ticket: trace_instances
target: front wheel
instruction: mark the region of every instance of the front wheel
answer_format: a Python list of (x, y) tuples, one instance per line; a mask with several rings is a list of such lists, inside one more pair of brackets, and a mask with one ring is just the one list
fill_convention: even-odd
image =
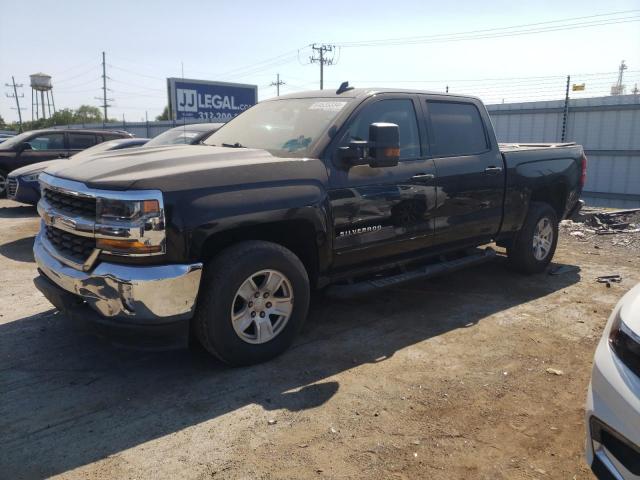
[(280, 354), (290, 346), (306, 318), (310, 294), (309, 281), (305, 267), (295, 254), (280, 245), (262, 241), (246, 241), (224, 250), (205, 267), (205, 273), (200, 290), (197, 309), (192, 325), (199, 341), (208, 351), (230, 365), (247, 365), (266, 361)]
[(7, 193), (6, 189), (7, 175), (3, 170), (0, 170), (0, 198), (5, 198)]
[(558, 218), (556, 212), (550, 205), (540, 202), (532, 202), (523, 226), (512, 243), (507, 250), (509, 261), (514, 268), (524, 273), (538, 273), (543, 271), (553, 258), (558, 240)]

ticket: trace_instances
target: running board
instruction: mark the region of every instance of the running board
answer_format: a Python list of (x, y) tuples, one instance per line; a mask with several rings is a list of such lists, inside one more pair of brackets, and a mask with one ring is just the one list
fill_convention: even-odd
[(369, 294), (384, 289), (400, 285), (415, 280), (429, 278), (441, 275), (487, 262), (496, 257), (496, 252), (490, 247), (464, 257), (452, 260), (427, 265), (395, 275), (367, 280), (355, 283), (332, 285), (325, 290), (326, 294), (335, 298), (350, 298)]

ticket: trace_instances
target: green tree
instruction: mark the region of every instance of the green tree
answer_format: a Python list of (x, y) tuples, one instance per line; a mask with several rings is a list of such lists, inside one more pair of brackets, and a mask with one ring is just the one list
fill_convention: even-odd
[(0, 114), (0, 128), (5, 128), (7, 126), (2, 116)]
[(169, 110), (168, 106), (165, 106), (163, 111), (162, 114), (157, 116), (156, 119), (158, 121), (166, 120), (170, 120), (169, 115)]
[(50, 120), (52, 125), (67, 125), (75, 123), (75, 112), (70, 109), (62, 109), (64, 110), (59, 110), (55, 112), (52, 116)]
[(82, 105), (75, 110), (74, 117), (73, 119), (75, 123), (95, 123), (102, 122), (102, 114), (99, 108), (94, 106), (86, 105)]

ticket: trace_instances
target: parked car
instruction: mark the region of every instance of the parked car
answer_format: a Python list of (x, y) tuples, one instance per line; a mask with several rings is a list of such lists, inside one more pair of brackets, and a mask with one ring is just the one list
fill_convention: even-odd
[(149, 147), (179, 144), (187, 144), (194, 145), (200, 143), (223, 126), (223, 123), (201, 123), (197, 124), (192, 124), (176, 127), (168, 130), (160, 134), (149, 141), (146, 146)]
[[(39, 174), (47, 168), (59, 162), (65, 162), (69, 160), (65, 159), (55, 159), (28, 165), (13, 171), (7, 176), (6, 193), (8, 198), (15, 201), (33, 205), (37, 204), (40, 198), (40, 189), (38, 181)], [(74, 160), (78, 160), (109, 151), (114, 151), (136, 147), (144, 145), (150, 139), (144, 138), (122, 138), (103, 142), (73, 155), (70, 159)]]
[(58, 158), (66, 158), (85, 149), (108, 140), (119, 138), (129, 138), (133, 135), (123, 131), (68, 129), (62, 130), (48, 129), (25, 132), (9, 139), (0, 144), (0, 198), (6, 194), (6, 181), (8, 173), (19, 168), (46, 160)]
[(614, 309), (607, 323), (595, 354), (592, 375), (587, 397), (586, 412), (586, 458), (594, 473), (600, 479), (640, 479), (640, 283), (621, 298)]
[(38, 207), (43, 222), (33, 248), (40, 275), (34, 281), (51, 303), (73, 317), (144, 331), (180, 333), (185, 340), (190, 329), (207, 350), (229, 364), (238, 365), (266, 361), (289, 347), (306, 318), (311, 288), (330, 287), (334, 295), (360, 294), (494, 259), (494, 250), (476, 248), (493, 240), (506, 247), (510, 263), (522, 273), (543, 272), (553, 257), (558, 236), (558, 222), (580, 206), (579, 198), (586, 178), (586, 159), (582, 147), (574, 144), (498, 145), (488, 113), (480, 100), (472, 97), (416, 91), (352, 89), (344, 84), (339, 90), (298, 93), (261, 102), (233, 119), (199, 145), (138, 149), (135, 155), (110, 156), (107, 163), (96, 157), (47, 169), (40, 178), (44, 193)]
[(8, 139), (13, 137), (15, 135), (0, 133), (0, 143), (1, 143)]

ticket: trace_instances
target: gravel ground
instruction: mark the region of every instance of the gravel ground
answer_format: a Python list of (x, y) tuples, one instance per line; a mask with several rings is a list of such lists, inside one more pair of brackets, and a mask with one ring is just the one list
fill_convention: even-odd
[[(496, 479), (593, 478), (583, 460), (583, 408), (594, 349), (612, 307), (640, 278), (638, 249), (615, 243), (616, 238), (597, 238), (598, 246), (563, 232), (554, 263), (579, 266), (582, 271), (557, 275), (524, 276), (508, 271), (503, 260), (434, 280), (417, 282), (361, 300), (338, 301), (316, 296), (304, 331), (292, 350), (272, 362), (249, 368), (229, 369), (199, 351), (145, 352), (122, 348), (90, 335), (51, 308), (30, 281), (36, 274), (30, 247), (39, 224), (34, 209), (0, 199), (0, 470), (2, 478), (99, 478), (280, 479), (301, 478), (432, 479), (477, 478)], [(594, 281), (597, 275), (622, 274), (623, 282), (607, 287)], [(563, 375), (548, 374), (546, 368), (560, 369)]]

